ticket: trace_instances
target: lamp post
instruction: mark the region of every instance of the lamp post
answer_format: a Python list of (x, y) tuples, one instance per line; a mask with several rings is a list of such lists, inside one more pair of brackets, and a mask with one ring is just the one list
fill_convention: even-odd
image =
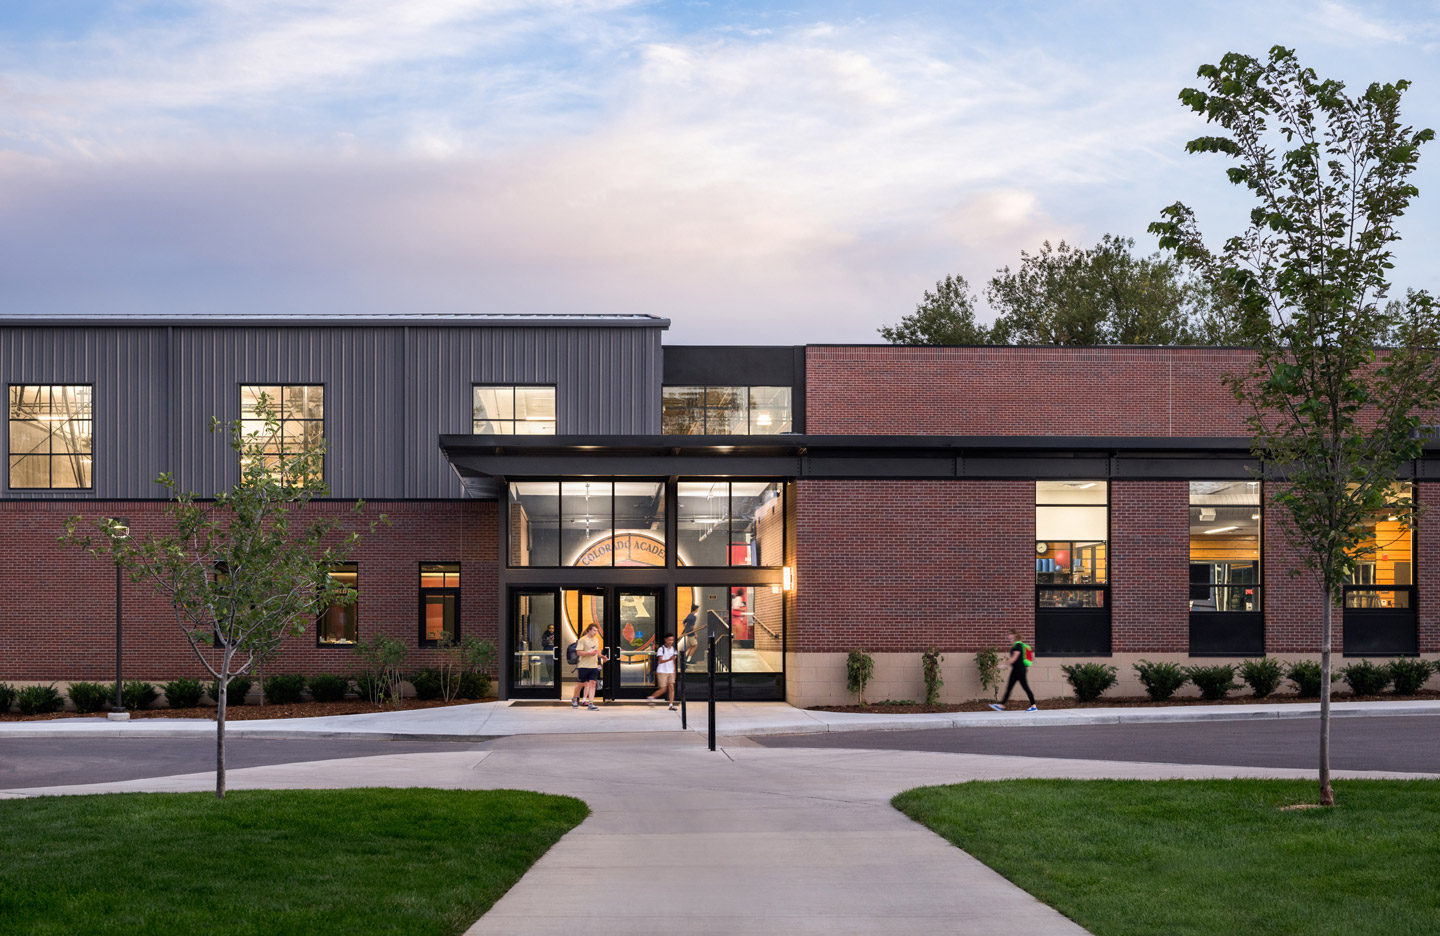
[[(118, 554), (115, 559), (115, 620), (116, 624), (115, 641), (116, 664), (115, 685), (115, 696), (112, 708), (107, 718), (111, 720), (128, 720), (130, 716), (123, 703), (122, 686), (122, 569)], [(110, 526), (109, 533), (112, 539), (123, 540), (128, 538), (130, 523), (128, 518), (110, 518)]]

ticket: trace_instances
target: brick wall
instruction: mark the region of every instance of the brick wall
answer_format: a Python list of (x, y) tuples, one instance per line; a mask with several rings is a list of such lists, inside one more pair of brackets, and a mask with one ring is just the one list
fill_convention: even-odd
[(1189, 561), (1189, 484), (1184, 481), (1141, 482), (1117, 480), (1110, 485), (1111, 513), (1110, 549), (1112, 624), (1112, 649), (1117, 652), (1188, 652), (1189, 635), (1188, 573)]
[(807, 432), (818, 434), (1193, 436), (1246, 436), (1241, 411), (1221, 381), (1223, 374), (1245, 370), (1250, 356), (1244, 351), (1198, 348), (926, 348), (920, 347), (812, 346), (807, 349)]
[[(1279, 485), (1265, 485), (1266, 498), (1262, 535), (1262, 570), (1264, 589), (1267, 653), (1319, 653), (1323, 602), (1316, 577), (1307, 571), (1293, 576), (1289, 570), (1300, 568), (1300, 555), (1285, 531), (1282, 508), (1276, 505), (1274, 498), (1280, 489)], [(1336, 607), (1332, 620), (1332, 650), (1338, 654), (1342, 651), (1342, 610)]]
[(850, 650), (920, 651), (933, 643), (943, 650), (972, 650), (1005, 642), (1005, 630), (1014, 625), (1027, 634), (1033, 626), (1034, 485), (1030, 482), (970, 482), (802, 481), (797, 484), (797, 608), (790, 627), (791, 650), (799, 653)]
[(1429, 514), (1422, 514), (1416, 532), (1416, 594), (1419, 636), (1419, 651), (1423, 654), (1440, 653), (1440, 511), (1440, 482), (1417, 482), (1416, 499), (1422, 510)]
[[(114, 515), (128, 517), (136, 536), (158, 529), (164, 521), (162, 502), (86, 502), (0, 502), (0, 614), (0, 680), (61, 680), (114, 678), (114, 566), (56, 542), (68, 516), (79, 509), (93, 518)], [(412, 649), (408, 666), (424, 665), (432, 651), (418, 650), (418, 562), (461, 562), (461, 633), (495, 640), (498, 636), (496, 519), (494, 501), (458, 501), (366, 502), (365, 518), (386, 514), (391, 522), (366, 538), (353, 556), (359, 571), (358, 627), (362, 639), (381, 632), (404, 641)], [(125, 582), (123, 589), (125, 675), (153, 681), (201, 674), (201, 667), (177, 630), (170, 605), (147, 585)], [(345, 672), (351, 663), (348, 647), (316, 647), (313, 627), (287, 642), (274, 671)], [(350, 504), (314, 504), (314, 510), (347, 511)]]

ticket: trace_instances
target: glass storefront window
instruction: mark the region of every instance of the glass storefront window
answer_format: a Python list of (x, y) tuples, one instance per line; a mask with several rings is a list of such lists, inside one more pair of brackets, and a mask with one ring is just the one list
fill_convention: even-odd
[(1345, 588), (1345, 608), (1406, 609), (1410, 607), (1411, 589), (1415, 582), (1413, 537), (1411, 527), (1414, 504), (1414, 487), (1409, 481), (1392, 484), (1387, 494), (1387, 506), (1367, 521), (1363, 537), (1351, 554), (1356, 561)]
[(1260, 576), (1261, 568), (1261, 491), (1259, 481), (1196, 481), (1189, 484), (1189, 602), (1191, 611), (1261, 611), (1263, 607)]
[(690, 566), (728, 566), (729, 528), (729, 483), (724, 481), (682, 482), (678, 484), (677, 522), (679, 539), (678, 556), (681, 563)]
[(1076, 608), (1095, 609), (1104, 607), (1103, 586), (1108, 583), (1108, 482), (1102, 480), (1036, 481), (1035, 548), (1036, 599), (1038, 608)]
[(560, 565), (560, 483), (555, 481), (515, 482), (510, 485), (508, 523), (509, 545), (509, 565), (517, 567), (554, 567)]
[(705, 431), (705, 387), (667, 386), (662, 389), (662, 433), (669, 435), (703, 435)]
[[(317, 646), (353, 645), (358, 639), (358, 599), (350, 604), (332, 604), (323, 612), (317, 625)], [(343, 563), (330, 571), (331, 579), (358, 593), (358, 565), (354, 563)]]
[(705, 435), (729, 435), (748, 434), (748, 387), (708, 387), (706, 394), (706, 412)]
[(586, 480), (562, 483), (560, 527), (561, 547), (560, 564), (566, 566), (582, 566), (586, 567), (609, 566), (613, 564), (612, 519), (612, 482)]
[(769, 434), (788, 433), (792, 431), (792, 387), (750, 387), (750, 408), (749, 429), (751, 434)]
[(472, 433), (479, 435), (553, 435), (557, 433), (556, 389), (552, 386), (475, 385), (472, 389)]
[(657, 481), (615, 481), (614, 486), (614, 565), (622, 567), (663, 567), (666, 563), (665, 484)]
[(731, 486), (731, 524), (729, 564), (733, 566), (783, 566), (784, 520), (782, 485), (778, 482), (733, 482)]
[(783, 671), (783, 593), (778, 583), (772, 585), (744, 586), (682, 586), (677, 589), (676, 633), (687, 671), (702, 672), (707, 668), (708, 639), (712, 630), (716, 637), (716, 673), (778, 673)]
[(9, 389), (9, 486), (13, 489), (87, 489), (92, 487), (93, 431), (92, 388), (87, 385), (12, 385)]

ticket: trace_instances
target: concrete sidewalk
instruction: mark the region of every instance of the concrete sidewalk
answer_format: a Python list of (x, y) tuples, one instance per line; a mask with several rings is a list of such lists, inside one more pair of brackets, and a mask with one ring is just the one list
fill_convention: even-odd
[[(611, 704), (594, 713), (564, 704), (534, 706), (497, 702), (423, 709), (311, 718), (227, 722), (227, 735), (270, 740), (318, 739), (472, 741), (515, 735), (681, 731), (679, 713), (635, 703)], [(1183, 722), (1318, 717), (1319, 703), (1196, 705), (1144, 708), (1099, 708), (997, 713), (993, 712), (898, 715), (820, 712), (794, 708), (784, 703), (717, 703), (717, 733), (723, 737), (960, 727), (1008, 727)], [(0, 723), (0, 738), (113, 737), (180, 738), (213, 734), (214, 722), (202, 719), (137, 719), (115, 723), (102, 718), (71, 718), (42, 721)], [(1338, 718), (1440, 714), (1440, 701), (1396, 702), (1335, 703), (1332, 712)], [(706, 729), (706, 707), (697, 703), (689, 706), (689, 731), (703, 734)]]

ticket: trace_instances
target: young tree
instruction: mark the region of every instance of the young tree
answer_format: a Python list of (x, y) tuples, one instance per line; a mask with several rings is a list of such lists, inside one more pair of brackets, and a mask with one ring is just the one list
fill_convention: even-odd
[[(169, 493), (166, 530), (129, 538), (111, 519), (88, 524), (77, 516), (69, 518), (62, 541), (111, 558), (127, 570), (133, 582), (146, 582), (171, 602), (178, 630), (202, 665), (217, 681), (217, 798), (226, 792), (225, 732), (228, 685), (232, 679), (252, 671), (259, 662), (274, 658), (285, 638), (302, 633), (326, 606), (353, 603), (358, 595), (328, 574), (358, 545), (361, 533), (345, 529), (342, 515), (306, 511), (312, 500), (329, 496), (322, 476), (324, 444), (322, 439), (296, 450), (281, 446), (275, 403), (262, 396), (253, 419), (224, 424), (212, 419), (211, 432), (225, 432), (242, 469), (239, 484), (207, 501), (181, 490), (172, 474), (161, 474), (157, 480)], [(359, 500), (348, 512), (357, 517), (365, 507)]]
[(990, 343), (989, 330), (975, 320), (974, 297), (967, 282), (962, 276), (948, 276), (938, 282), (934, 291), (926, 290), (914, 313), (904, 317), (894, 326), (882, 326), (878, 331), (887, 342), (897, 345), (973, 345)]
[(1255, 454), (1278, 481), (1279, 516), (1322, 598), (1319, 772), (1320, 803), (1333, 805), (1329, 761), (1332, 613), (1355, 566), (1357, 548), (1381, 508), (1413, 526), (1414, 502), (1387, 503), (1392, 485), (1408, 461), (1420, 455), (1422, 417), (1440, 405), (1437, 312), (1428, 294), (1413, 293), (1405, 304), (1385, 304), (1397, 221), (1418, 191), (1408, 180), (1432, 131), (1415, 131), (1400, 121), (1400, 102), (1409, 82), (1370, 85), (1358, 98), (1300, 65), (1292, 51), (1276, 46), (1265, 61), (1234, 53), (1198, 70), (1206, 88), (1182, 90), (1180, 100), (1226, 133), (1191, 140), (1188, 152), (1224, 154), (1234, 162), (1227, 177), (1252, 192), (1255, 202), (1248, 226), (1214, 253), (1206, 247), (1191, 209), (1177, 202), (1151, 228), (1182, 262), (1195, 264), (1211, 283), (1236, 295), (1245, 320), (1254, 326), (1256, 353), (1252, 370), (1228, 380), (1248, 414)]

